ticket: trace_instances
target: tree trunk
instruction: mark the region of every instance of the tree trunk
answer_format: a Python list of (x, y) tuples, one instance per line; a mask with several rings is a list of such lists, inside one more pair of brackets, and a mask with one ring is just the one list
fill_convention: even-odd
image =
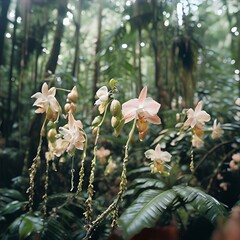
[(142, 66), (141, 62), (142, 54), (141, 44), (142, 40), (142, 28), (141, 13), (140, 9), (141, 5), (141, 1), (136, 1), (136, 8), (137, 26), (137, 36), (138, 36), (136, 52), (137, 52), (137, 66), (138, 72), (137, 77), (136, 94), (138, 95), (141, 90), (143, 86), (142, 81)]
[(4, 55), (4, 43), (6, 30), (8, 21), (7, 16), (8, 11), (10, 4), (10, 0), (0, 0), (0, 67), (2, 64), (3, 66), (5, 62)]
[(12, 122), (11, 115), (11, 111), (12, 105), (11, 107), (12, 99), (12, 82), (13, 74), (14, 56), (14, 51), (16, 43), (16, 37), (17, 23), (17, 19), (19, 15), (18, 10), (18, 4), (17, 4), (15, 12), (14, 26), (13, 30), (12, 39), (11, 53), (10, 60), (10, 64), (8, 80), (8, 91), (7, 110), (6, 125), (7, 127), (5, 129), (5, 133), (6, 145), (8, 145), (8, 140), (11, 132)]
[(155, 86), (157, 90), (157, 94), (156, 99), (160, 102), (163, 109), (168, 109), (169, 103), (169, 97), (168, 93), (164, 90), (163, 81), (163, 76), (161, 63), (162, 55), (161, 50), (164, 51), (161, 48), (162, 43), (161, 45), (159, 30), (159, 15), (160, 17), (159, 11), (162, 11), (162, 5), (159, 6), (157, 0), (151, 0), (152, 9), (153, 15), (152, 23), (151, 38), (154, 56), (155, 74)]
[(76, 40), (75, 45), (75, 52), (73, 65), (72, 72), (72, 76), (77, 77), (78, 77), (79, 73), (79, 58), (80, 48), (79, 44), (81, 21), (81, 1), (83, 0), (79, 0), (76, 2), (77, 14), (77, 19), (75, 21), (75, 36)]
[(46, 77), (50, 74), (48, 73), (54, 74), (57, 66), (58, 57), (60, 53), (61, 44), (61, 40), (63, 35), (64, 30), (63, 19), (65, 18), (67, 10), (67, 0), (62, 0), (58, 2), (58, 13), (57, 22), (54, 39), (53, 45), (51, 51), (50, 56), (46, 65), (45, 70), (45, 75)]
[(102, 0), (99, 0), (98, 18), (98, 22), (97, 37), (95, 53), (94, 71), (93, 81), (92, 92), (92, 101), (94, 104), (95, 100), (95, 96), (97, 89), (97, 83), (99, 82), (99, 78), (100, 62), (99, 55), (98, 55), (100, 51), (101, 45), (101, 39), (102, 21), (102, 16), (103, 4)]

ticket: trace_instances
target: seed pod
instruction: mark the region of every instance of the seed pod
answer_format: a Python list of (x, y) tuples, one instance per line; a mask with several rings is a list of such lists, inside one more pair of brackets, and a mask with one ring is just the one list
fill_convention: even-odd
[(113, 116), (119, 116), (121, 113), (121, 105), (119, 101), (114, 99), (111, 103), (110, 107), (110, 111)]

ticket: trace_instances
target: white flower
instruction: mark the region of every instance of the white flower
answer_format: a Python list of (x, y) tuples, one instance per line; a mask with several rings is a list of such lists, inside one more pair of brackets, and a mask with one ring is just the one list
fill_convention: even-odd
[(107, 88), (108, 87), (104, 86), (102, 87), (97, 91), (96, 95), (98, 98), (95, 103), (95, 105), (98, 105), (99, 106), (98, 109), (101, 115), (105, 110), (105, 107), (109, 97), (109, 93)]
[(56, 92), (56, 88), (54, 87), (48, 89), (48, 86), (45, 82), (42, 86), (41, 92), (38, 92), (31, 96), (31, 98), (37, 98), (33, 105), (39, 107), (35, 112), (38, 113), (42, 113), (46, 112), (47, 114), (52, 113), (56, 113), (59, 115), (61, 112), (61, 108), (58, 102), (55, 97)]
[(95, 105), (101, 105), (102, 103), (106, 103), (108, 100), (109, 93), (107, 87), (105, 86), (101, 87), (96, 93), (96, 94), (98, 98), (98, 99), (95, 103)]
[(83, 150), (85, 139), (82, 130), (82, 124), (80, 120), (76, 121), (73, 116), (72, 113), (69, 113), (68, 116), (68, 125), (65, 127), (61, 127), (60, 126), (59, 131), (62, 136), (62, 143), (65, 147), (67, 152), (71, 154), (71, 153), (74, 148), (78, 149)]
[(224, 132), (221, 128), (221, 126), (219, 122), (217, 125), (217, 119), (215, 119), (213, 124), (212, 133), (211, 135), (212, 139), (217, 140), (215, 139), (219, 139)]
[(211, 117), (210, 116), (206, 111), (202, 111), (202, 101), (199, 101), (195, 109), (195, 112), (191, 107), (187, 112), (187, 119), (184, 124), (184, 126), (191, 126), (191, 128), (194, 128), (196, 125), (196, 127), (201, 129), (205, 123), (209, 121)]
[(146, 158), (151, 159), (153, 162), (153, 164), (151, 164), (152, 172), (155, 173), (157, 172), (162, 173), (169, 175), (170, 174), (165, 171), (164, 172), (164, 167), (167, 167), (165, 168), (170, 169), (170, 166), (165, 162), (170, 162), (172, 156), (169, 152), (165, 151), (161, 151), (160, 145), (158, 143), (155, 149), (156, 150), (151, 149), (146, 151), (145, 154)]

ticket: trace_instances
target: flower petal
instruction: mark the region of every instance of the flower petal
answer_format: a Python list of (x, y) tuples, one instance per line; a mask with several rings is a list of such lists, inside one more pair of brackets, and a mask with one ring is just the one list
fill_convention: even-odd
[(200, 111), (197, 115), (197, 119), (198, 121), (203, 123), (204, 122), (208, 122), (211, 118), (209, 114), (205, 111)]
[(195, 111), (196, 113), (201, 111), (202, 107), (202, 103), (203, 105), (202, 101), (199, 101), (196, 107), (195, 106)]
[(145, 154), (146, 158), (153, 160), (155, 159), (155, 151), (152, 149), (150, 149), (146, 151)]
[(147, 86), (145, 86), (141, 91), (139, 95), (139, 99), (138, 97), (139, 101), (139, 105), (140, 105), (144, 104), (145, 98), (146, 100), (147, 92)]
[(146, 121), (150, 122), (148, 123), (157, 124), (161, 124), (161, 119), (156, 115), (153, 116), (148, 114), (146, 115), (145, 113), (145, 117)]
[(146, 98), (146, 99), (144, 103), (144, 107), (143, 105), (144, 110), (148, 112), (149, 114), (153, 115), (157, 114), (161, 105), (150, 97)]

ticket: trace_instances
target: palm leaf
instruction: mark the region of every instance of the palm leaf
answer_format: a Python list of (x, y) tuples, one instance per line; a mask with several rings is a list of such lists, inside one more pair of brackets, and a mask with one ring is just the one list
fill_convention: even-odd
[(187, 186), (183, 186), (179, 185), (174, 187), (173, 188), (180, 198), (182, 198), (185, 203), (186, 204), (190, 204), (195, 210), (195, 211), (204, 216), (208, 219), (213, 223), (215, 223), (218, 217), (225, 217), (227, 214), (227, 212), (223, 204), (222, 204), (216, 200), (216, 199), (200, 190), (199, 189)]
[(119, 220), (120, 225), (124, 232), (125, 238), (127, 239), (139, 232), (142, 229), (146, 227), (153, 227), (162, 214), (169, 208), (173, 205), (175, 200), (177, 197), (176, 193), (172, 189), (167, 191), (161, 192), (158, 190), (148, 190), (142, 193), (133, 203), (122, 215)]

